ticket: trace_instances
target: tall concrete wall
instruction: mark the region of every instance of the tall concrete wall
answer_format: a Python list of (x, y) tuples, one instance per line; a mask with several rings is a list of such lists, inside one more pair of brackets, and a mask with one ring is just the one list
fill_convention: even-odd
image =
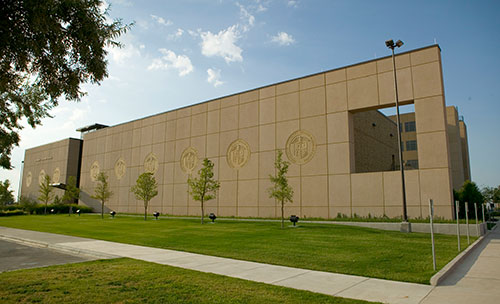
[[(217, 198), (207, 203), (206, 211), (227, 216), (275, 217), (280, 213), (277, 204), (268, 195), (269, 175), (274, 173), (273, 165), (276, 149), (282, 149), (290, 162), (289, 181), (294, 190), (294, 202), (286, 206), (286, 215), (296, 214), (302, 217), (333, 218), (339, 213), (344, 214), (401, 216), (402, 212), (401, 182), (398, 171), (356, 173), (353, 113), (394, 106), (394, 88), (391, 57), (387, 57), (248, 91), (89, 133), (84, 136), (83, 160), (81, 174), (82, 202), (91, 205), (97, 204), (88, 197), (94, 191), (96, 174), (102, 170), (109, 175), (110, 185), (115, 194), (107, 205), (119, 212), (141, 212), (143, 207), (129, 191), (139, 175), (146, 170), (154, 173), (160, 186), (158, 195), (150, 203), (150, 209), (164, 213), (198, 215), (201, 207), (188, 196), (187, 178), (198, 171), (202, 159), (206, 157), (215, 162), (215, 177), (222, 183)], [(452, 184), (440, 52), (438, 45), (396, 55), (399, 97), (402, 104), (415, 104), (420, 169), (406, 172), (408, 211), (410, 217), (427, 217), (428, 198), (434, 199), (436, 216), (452, 218)]]
[[(52, 183), (67, 183), (69, 176), (73, 176), (78, 179), (79, 173), (79, 168), (82, 140), (70, 138), (29, 149), (25, 151), (22, 182), (21, 195), (35, 199), (40, 195), (39, 190), (39, 185), (44, 179), (44, 175), (50, 175)], [(55, 188), (53, 193), (61, 198), (64, 193), (63, 190)]]

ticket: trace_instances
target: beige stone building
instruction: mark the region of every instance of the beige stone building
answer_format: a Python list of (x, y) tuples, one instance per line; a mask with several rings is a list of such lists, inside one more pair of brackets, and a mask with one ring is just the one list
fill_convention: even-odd
[[(45, 175), (49, 175), (53, 184), (67, 184), (69, 176), (75, 177), (78, 186), (80, 179), (80, 170), (82, 147), (82, 140), (70, 138), (30, 149), (25, 151), (21, 192), (22, 195), (36, 200), (39, 195), (39, 185), (45, 180)], [(61, 198), (65, 191), (56, 188), (54, 194)]]
[[(200, 215), (200, 205), (188, 196), (187, 178), (198, 171), (203, 158), (210, 158), (215, 164), (215, 177), (222, 183), (217, 198), (206, 203), (206, 211), (222, 216), (259, 217), (275, 217), (279, 215), (278, 206), (268, 195), (269, 175), (274, 174), (273, 163), (277, 149), (285, 150), (286, 159), (290, 161), (289, 180), (294, 190), (294, 202), (286, 206), (286, 215), (295, 214), (303, 218), (335, 218), (338, 214), (368, 216), (402, 216), (401, 180), (399, 171), (394, 171), (398, 162), (396, 123), (376, 110), (394, 106), (394, 85), (391, 57), (385, 57), (255, 89), (106, 128), (84, 134), (80, 176), (82, 195), (80, 202), (99, 209), (99, 204), (91, 199), (97, 174), (103, 171), (108, 174), (111, 187), (114, 194), (106, 206), (118, 212), (142, 212), (143, 204), (135, 199), (130, 189), (140, 174), (146, 171), (154, 173), (159, 185), (159, 194), (150, 203), (149, 210), (178, 215)], [(440, 50), (437, 45), (398, 54), (396, 58), (400, 104), (415, 104), (415, 137), (417, 141), (418, 169), (405, 171), (409, 217), (426, 217), (428, 213), (428, 198), (434, 199), (436, 216), (453, 218), (452, 198), (453, 166), (447, 112), (445, 106)], [(465, 125), (459, 130), (466, 135)]]
[[(446, 107), (448, 139), (448, 143), (450, 151), (450, 159), (452, 171), (452, 181), (453, 189), (458, 190), (466, 180), (471, 180), (468, 150), (468, 143), (466, 127), (463, 117), (459, 116), (457, 108), (453, 106)], [(418, 162), (417, 135), (416, 128), (415, 113), (406, 113), (400, 115), (403, 155), (405, 170), (419, 169)], [(396, 122), (396, 115), (388, 117)], [(395, 166), (399, 169), (399, 163)]]

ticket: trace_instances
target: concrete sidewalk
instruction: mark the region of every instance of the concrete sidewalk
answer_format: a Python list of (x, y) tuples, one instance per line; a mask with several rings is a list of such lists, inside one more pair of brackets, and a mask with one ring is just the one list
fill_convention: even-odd
[[(475, 303), (477, 299), (471, 300), (471, 295), (482, 295), (480, 303), (497, 303), (499, 292), (495, 290), (494, 297), (489, 286), (499, 283), (498, 278), (500, 263), (500, 245), (499, 241), (500, 232), (491, 233), (485, 241), (464, 262), (462, 267), (458, 267), (453, 274), (444, 281), (443, 285), (435, 288), (429, 285), (416, 284), (324, 272), (258, 263), (171, 250), (132, 245), (91, 239), (67, 236), (41, 232), (0, 227), (0, 237), (9, 240), (42, 246), (69, 252), (96, 256), (104, 258), (127, 257), (167, 265), (243, 279), (316, 292), (340, 297), (388, 303)], [(495, 281), (485, 286), (483, 281), (490, 281), (493, 277)], [(489, 267), (490, 261), (496, 265)], [(491, 274), (483, 279), (485, 273)], [(473, 274), (470, 278), (471, 269)], [(486, 255), (481, 254), (486, 251)]]

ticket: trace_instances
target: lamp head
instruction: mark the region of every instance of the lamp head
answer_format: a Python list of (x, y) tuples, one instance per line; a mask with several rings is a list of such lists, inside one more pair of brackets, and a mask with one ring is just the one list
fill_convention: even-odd
[(385, 43), (388, 48), (393, 48), (394, 46), (394, 42), (391, 38), (391, 40), (387, 40)]
[(396, 45), (397, 47), (401, 47), (404, 43), (400, 40), (399, 39), (396, 43)]

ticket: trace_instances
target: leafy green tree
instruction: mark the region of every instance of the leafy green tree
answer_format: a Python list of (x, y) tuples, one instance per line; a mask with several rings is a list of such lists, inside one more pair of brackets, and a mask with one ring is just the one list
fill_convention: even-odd
[(152, 198), (154, 198), (158, 193), (158, 185), (155, 178), (153, 174), (149, 172), (145, 172), (140, 175), (137, 180), (135, 185), (130, 190), (134, 193), (137, 200), (142, 200), (144, 203), (144, 220), (148, 219), (147, 218), (147, 211), (148, 205)]
[(484, 198), (482, 194), (477, 185), (473, 182), (466, 180), (463, 185), (456, 193), (457, 199), (458, 197), (460, 207), (459, 208), (459, 218), (465, 218), (465, 203), (467, 203), (469, 212), (469, 219), (474, 215), (474, 204), (475, 202), (478, 206), (484, 202)]
[(71, 204), (77, 199), (79, 198), (80, 193), (80, 189), (76, 187), (76, 178), (73, 176), (69, 176), (68, 179), (67, 186), (66, 184), (66, 189), (62, 198), (63, 203)]
[(481, 192), (486, 202), (492, 202), (496, 204), (500, 203), (500, 186), (499, 186), (495, 188), (493, 187), (484, 187)]
[(270, 198), (276, 199), (281, 205), (281, 228), (284, 228), (284, 207), (285, 203), (289, 202), (293, 202), (293, 191), (292, 187), (288, 183), (288, 179), (286, 176), (289, 166), (289, 162), (282, 159), (283, 154), (281, 150), (277, 150), (277, 156), (275, 161), (275, 165), (276, 175), (274, 176), (270, 175), (270, 180), (273, 184), (273, 187), (269, 188), (268, 190)]
[(97, 180), (97, 185), (95, 186), (94, 193), (91, 197), (94, 199), (101, 201), (101, 216), (103, 220), (104, 214), (104, 207), (105, 203), (113, 194), (113, 193), (109, 188), (108, 180), (108, 176), (104, 172), (100, 172), (98, 175)]
[(110, 21), (102, 0), (77, 1), (73, 0), (10, 0), (0, 2), (0, 114), (0, 168), (11, 169), (10, 155), (13, 147), (18, 145), (20, 138), (18, 132), (22, 129), (21, 120), (25, 119), (32, 128), (39, 125), (44, 117), (50, 117), (49, 110), (57, 105), (60, 97), (69, 100), (80, 100), (84, 93), (79, 86), (86, 83), (99, 83), (107, 76), (106, 46), (122, 46), (114, 40), (129, 29), (132, 25), (123, 25), (121, 20)]
[(3, 182), (0, 182), (0, 205), (2, 205), (4, 206), (8, 204), (12, 204), (14, 201), (13, 190), (10, 190), (10, 182), (8, 179)]
[(44, 214), (46, 214), (48, 202), (52, 200), (54, 195), (53, 193), (53, 189), (50, 185), (51, 179), (49, 175), (45, 175), (44, 179), (42, 183), (39, 188), (39, 192), (40, 194), (38, 198), (41, 202), (43, 202), (45, 206), (44, 209)]
[(198, 178), (188, 178), (189, 192), (193, 199), (201, 203), (201, 223), (204, 224), (204, 202), (216, 198), (216, 191), (220, 188), (220, 183), (216, 180), (214, 178), (213, 168), (214, 166), (213, 162), (206, 158), (203, 161), (203, 166), (198, 172)]

